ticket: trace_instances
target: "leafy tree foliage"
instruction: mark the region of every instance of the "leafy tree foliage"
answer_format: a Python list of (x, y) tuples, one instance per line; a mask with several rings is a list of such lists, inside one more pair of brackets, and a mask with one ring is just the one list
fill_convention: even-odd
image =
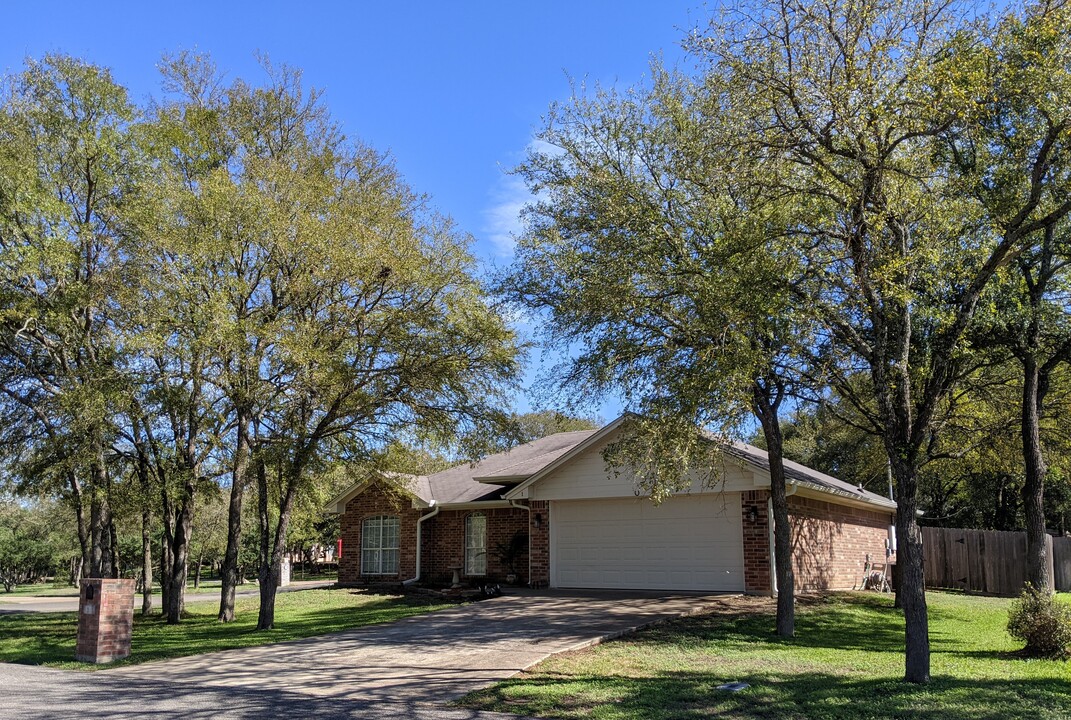
[(114, 574), (111, 540), (114, 535), (109, 509), (111, 477), (106, 455), (116, 431), (111, 421), (123, 386), (119, 373), (118, 307), (124, 294), (127, 256), (131, 241), (125, 212), (141, 170), (141, 160), (130, 130), (138, 115), (124, 88), (115, 83), (107, 71), (67, 56), (47, 56), (8, 81), (0, 101), (0, 352), (5, 413), (12, 424), (8, 436), (25, 467), (25, 475), (48, 482), (55, 491), (69, 497), (76, 512), (84, 565), (92, 577)]
[(35, 582), (48, 576), (64, 565), (67, 559), (66, 554), (70, 548), (70, 541), (63, 535), (64, 525), (57, 526), (49, 522), (51, 513), (42, 507), (27, 506), (11, 499), (5, 499), (0, 504), (0, 580), (6, 592), (12, 592), (17, 586)]
[(782, 635), (793, 635), (793, 578), (778, 408), (799, 378), (798, 347), (808, 336), (806, 317), (794, 311), (794, 286), (808, 273), (791, 232), (801, 208), (782, 194), (770, 194), (785, 168), (772, 155), (759, 165), (743, 154), (733, 138), (738, 117), (723, 106), (724, 82), (695, 83), (656, 68), (650, 88), (624, 92), (598, 91), (553, 108), (538, 147), (518, 171), (541, 199), (527, 210), (528, 230), (519, 242), (516, 267), (499, 285), (513, 300), (548, 315), (547, 342), (580, 349), (559, 371), (560, 386), (579, 401), (614, 391), (624, 393), (627, 407), (639, 414), (610, 453), (624, 466), (642, 468), (635, 480), (658, 501), (694, 482), (696, 467), (711, 467), (720, 446), (696, 431), (696, 425), (711, 427), (725, 437), (751, 415), (761, 422), (770, 450), (779, 594), (778, 629)]
[(298, 71), (265, 65), (265, 84), (225, 83), (207, 57), (186, 53), (163, 61), (164, 95), (138, 108), (105, 70), (59, 55), (31, 64), (6, 89), (0, 117), (0, 384), (10, 462), (27, 492), (64, 494), (76, 509), (87, 567), (93, 575), (119, 574), (136, 555), (116, 527), (118, 515), (141, 524), (141, 574), (151, 587), (153, 522), (163, 530), (159, 566), (167, 622), (181, 621), (191, 552), (209, 556), (217, 549), (211, 519), (221, 484), (229, 491), (220, 620), (233, 619), (233, 598), (241, 567), (244, 490), (256, 486), (257, 549), (262, 597), (260, 628), (273, 626), (276, 581), (292, 518), (323, 499), (326, 470), (344, 463), (373, 466), (396, 437), (436, 437), (476, 456), (506, 426), (502, 390), (517, 368), (514, 335), (488, 299), (466, 236), (405, 184), (387, 156), (342, 136), (317, 91), (304, 88)]
[[(984, 363), (967, 343), (985, 291), (1016, 263), (1033, 267), (1032, 255), (1071, 210), (1071, 113), (1068, 8), (1044, 4), (966, 23), (956, 3), (818, 0), (752, 1), (730, 8), (687, 42), (701, 68), (698, 77), (657, 71), (652, 89), (619, 94), (598, 92), (553, 110), (541, 139), (552, 149), (535, 152), (519, 170), (539, 198), (528, 210), (529, 229), (519, 246), (518, 270), (502, 285), (516, 300), (551, 311), (554, 341), (581, 348), (562, 374), (563, 384), (582, 394), (618, 388), (646, 418), (638, 427), (652, 429), (634, 460), (654, 457), (647, 481), (661, 488), (699, 441), (681, 441), (692, 422), (728, 430), (749, 409), (760, 419), (772, 459), (780, 456), (779, 408), (786, 391), (820, 400), (830, 386), (851, 408), (853, 427), (880, 440), (896, 484), (901, 592), (906, 621), (906, 679), (917, 683), (929, 680), (929, 640), (918, 519), (921, 468), (942, 453), (934, 442), (961, 400), (957, 391)], [(777, 525), (787, 526), (787, 514), (775, 511)], [(772, 486), (776, 506), (779, 493), (776, 469)], [(682, 432), (665, 432), (672, 417)]]

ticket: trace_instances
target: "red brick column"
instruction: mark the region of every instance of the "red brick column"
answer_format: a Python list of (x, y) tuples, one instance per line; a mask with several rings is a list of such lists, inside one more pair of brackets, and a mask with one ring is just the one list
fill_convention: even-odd
[(81, 580), (78, 632), (76, 650), (76, 659), (81, 662), (106, 663), (129, 656), (132, 628), (135, 583), (133, 579), (94, 578)]
[[(743, 537), (745, 591), (749, 593), (770, 593), (772, 589), (770, 566), (770, 520), (768, 516), (768, 490), (743, 492), (741, 505)], [(757, 518), (753, 521), (748, 518), (753, 508)]]
[(550, 517), (550, 502), (533, 500), (529, 502), (531, 510), (529, 516), (530, 560), (531, 574), (530, 583), (531, 587), (545, 587), (549, 585), (550, 571), (550, 556), (549, 539)]

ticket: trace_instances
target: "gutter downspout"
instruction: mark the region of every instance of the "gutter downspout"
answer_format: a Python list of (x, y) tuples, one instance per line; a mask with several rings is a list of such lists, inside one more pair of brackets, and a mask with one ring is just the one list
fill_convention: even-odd
[(416, 575), (411, 579), (403, 581), (402, 585), (407, 587), (419, 581), (421, 577), (421, 561), (422, 539), (422, 524), (427, 520), (437, 515), (441, 509), (434, 500), (430, 502), (434, 509), (428, 514), (421, 516), (417, 521), (416, 544)]
[[(770, 566), (771, 578), (771, 596), (775, 598), (778, 594), (775, 549), (775, 524), (773, 520), (773, 511), (772, 496), (768, 500), (768, 525)], [(799, 487), (798, 483), (791, 483), (790, 487), (786, 490), (786, 499), (796, 493)]]
[[(528, 558), (529, 558), (528, 567), (527, 583), (531, 588), (532, 582), (532, 574), (531, 570), (532, 566), (531, 541), (531, 531), (530, 529), (528, 535), (529, 539)], [(525, 510), (528, 514), (529, 520), (529, 528), (531, 528), (531, 507), (526, 504), (519, 504), (519, 501), (515, 500), (509, 500), (510, 506), (516, 508)]]

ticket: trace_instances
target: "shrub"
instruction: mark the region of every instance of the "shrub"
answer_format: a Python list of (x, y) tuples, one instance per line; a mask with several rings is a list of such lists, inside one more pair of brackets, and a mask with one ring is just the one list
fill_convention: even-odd
[(1058, 601), (1048, 592), (1035, 588), (1028, 583), (1019, 598), (1013, 602), (1009, 613), (1008, 630), (1012, 636), (1027, 643), (1023, 654), (1035, 657), (1066, 659), (1071, 657), (1071, 606)]

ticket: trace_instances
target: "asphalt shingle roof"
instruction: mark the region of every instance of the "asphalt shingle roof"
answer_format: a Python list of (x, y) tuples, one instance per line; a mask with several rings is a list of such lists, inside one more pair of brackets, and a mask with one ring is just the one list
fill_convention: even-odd
[[(532, 477), (600, 431), (591, 430), (559, 433), (535, 440), (506, 451), (489, 456), (476, 463), (464, 463), (440, 472), (425, 476), (393, 474), (405, 487), (424, 503), (442, 505), (481, 501), (498, 500), (519, 482)], [(787, 481), (831, 494), (891, 509), (897, 507), (892, 500), (787, 459), (783, 462)], [(721, 444), (728, 456), (769, 472), (769, 457), (766, 450), (740, 442), (729, 443), (709, 433), (705, 433), (710, 440)]]
[[(891, 508), (896, 508), (895, 502), (885, 497), (863, 489), (785, 458), (784, 465), (787, 482), (797, 482), (827, 492), (844, 497), (848, 497)], [(768, 472), (770, 467), (768, 451), (739, 441), (726, 446), (727, 453), (751, 463)]]
[[(415, 476), (407, 484), (408, 488), (426, 503), (447, 504), (499, 499), (513, 484), (509, 481), (525, 478), (537, 472), (597, 432), (593, 430), (558, 433), (518, 446), (508, 451), (489, 456), (474, 464), (467, 463), (427, 476)], [(479, 482), (474, 478), (502, 479), (502, 484)]]

